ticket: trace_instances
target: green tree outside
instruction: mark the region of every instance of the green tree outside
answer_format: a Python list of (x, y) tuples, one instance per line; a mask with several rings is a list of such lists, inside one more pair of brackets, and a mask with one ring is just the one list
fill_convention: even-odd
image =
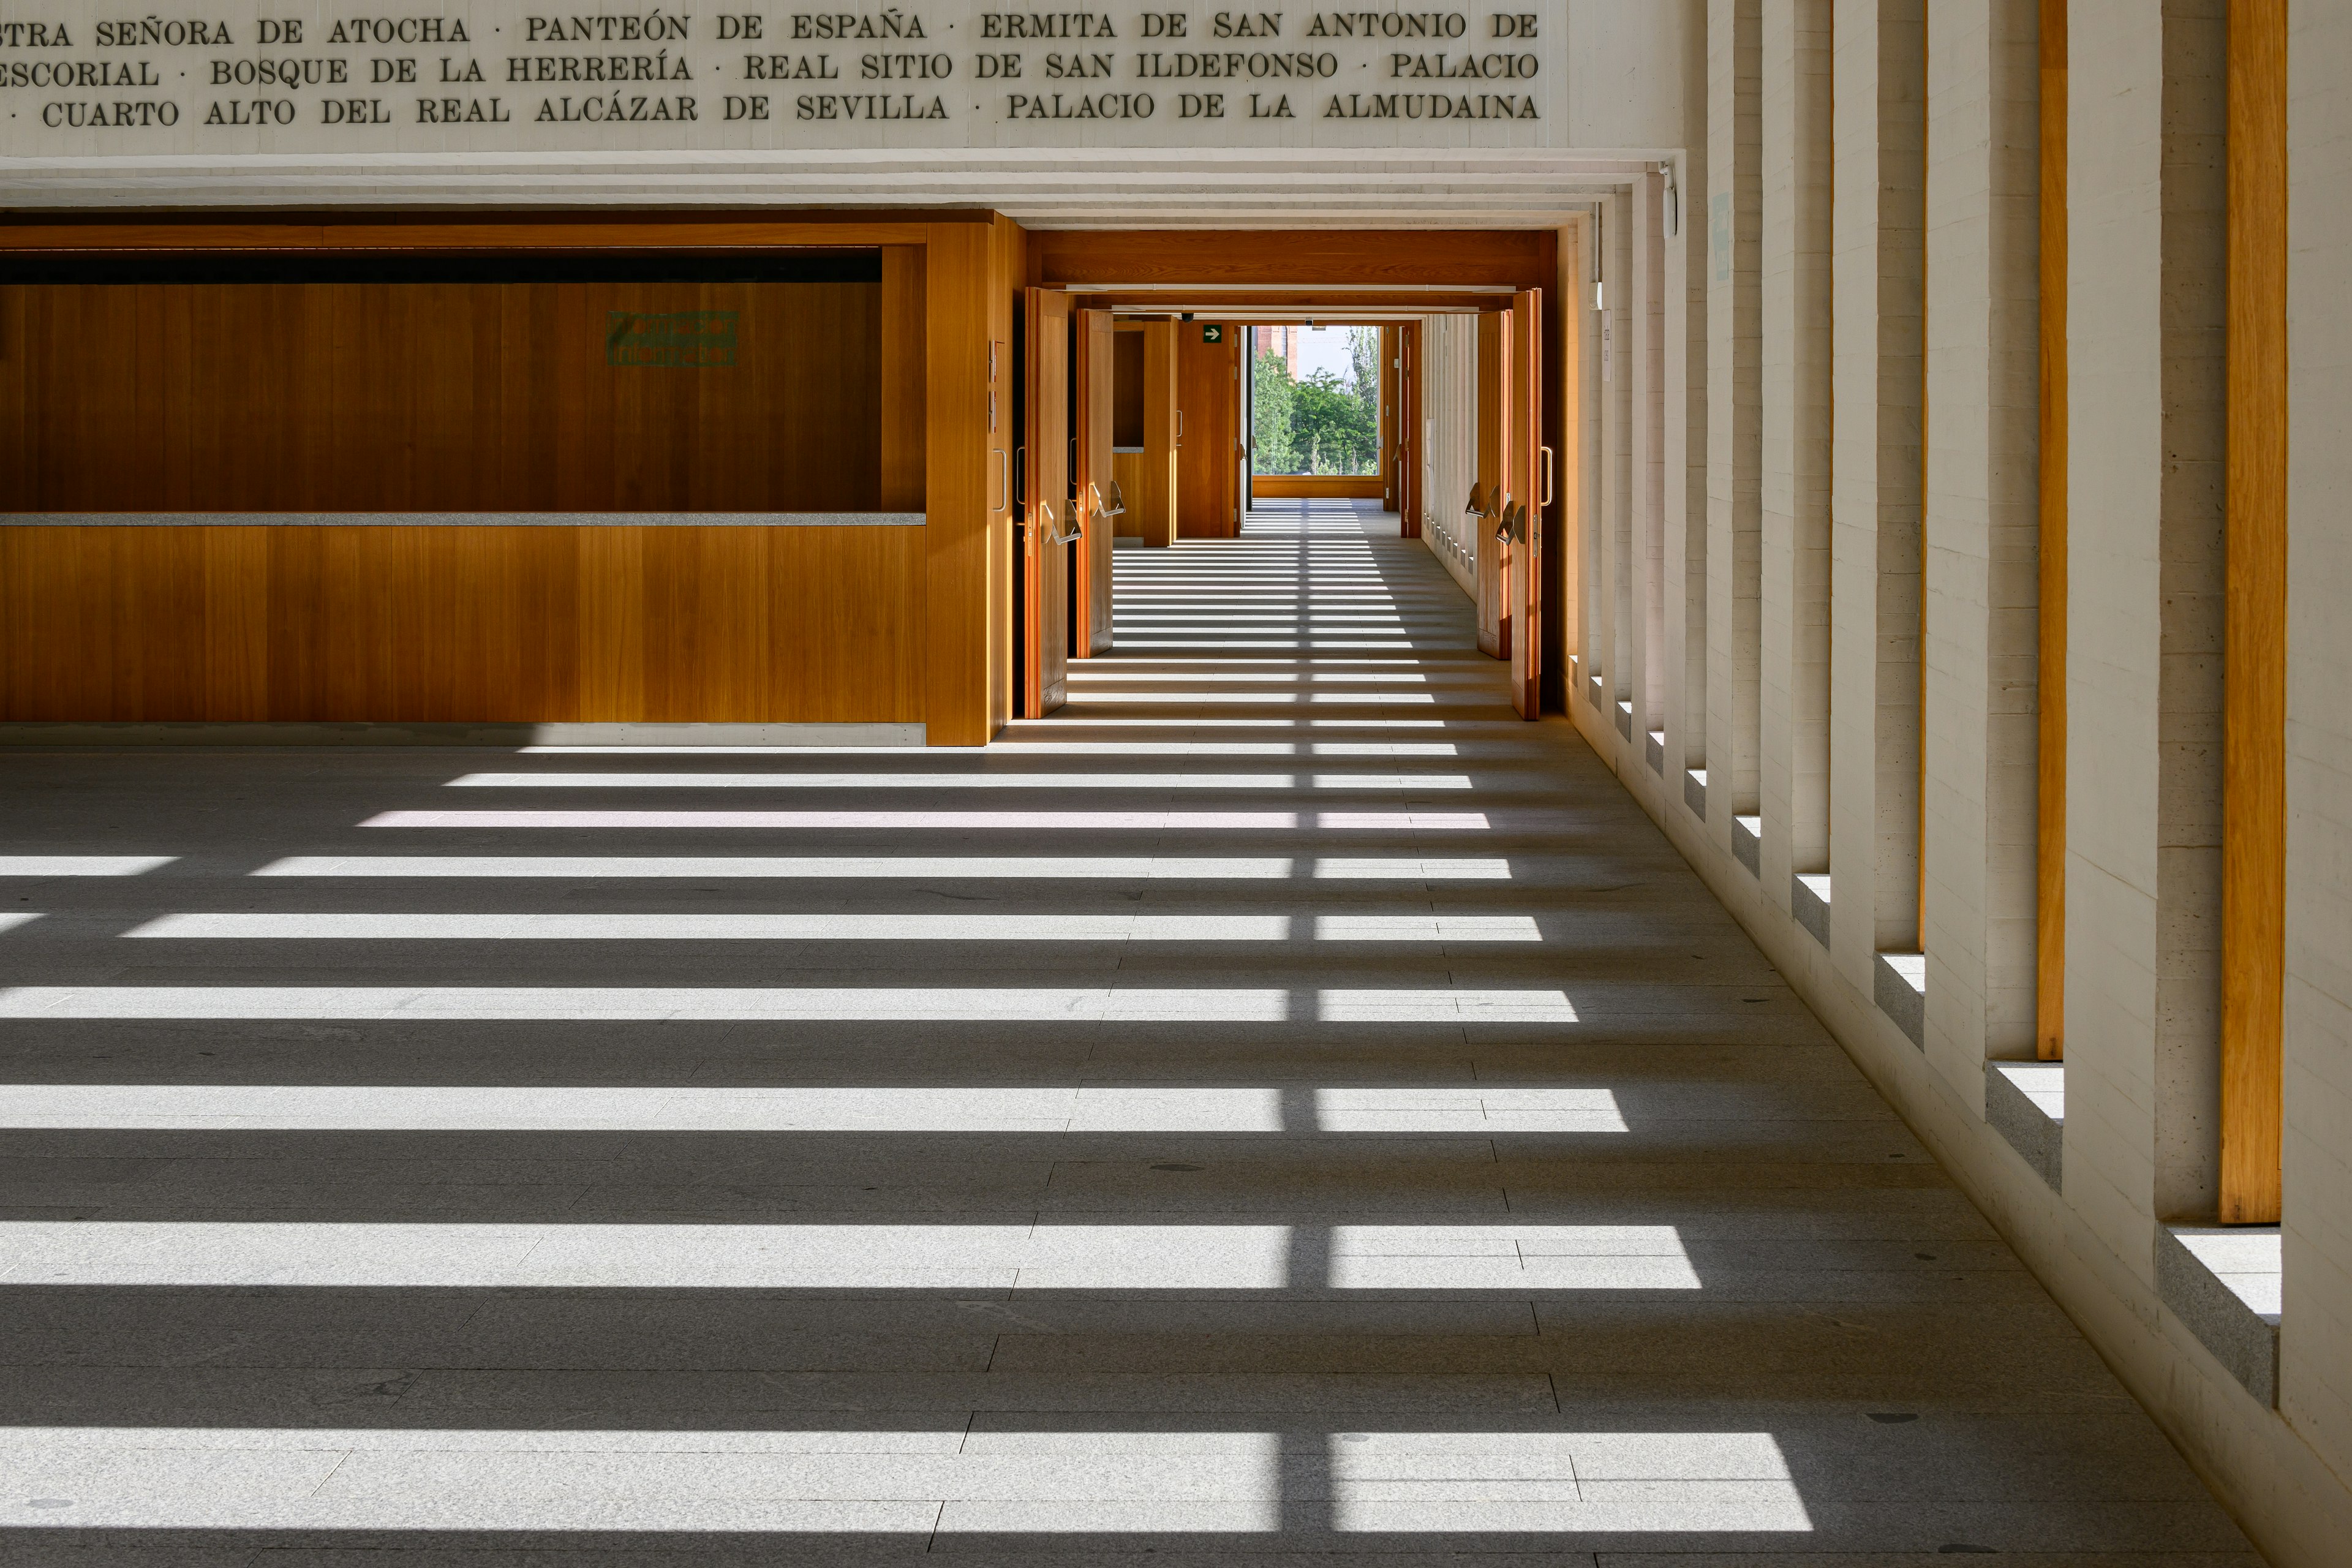
[(1346, 381), (1330, 370), (1316, 371), (1301, 381), (1293, 381), (1284, 359), (1271, 353), (1259, 353), (1253, 371), (1255, 472), (1265, 475), (1370, 476), (1379, 472), (1379, 331), (1375, 328), (1350, 328), (1350, 375)]
[(1297, 458), (1291, 440), (1295, 389), (1284, 359), (1270, 351), (1257, 354), (1253, 374), (1253, 405), (1254, 472), (1283, 475), (1296, 471)]

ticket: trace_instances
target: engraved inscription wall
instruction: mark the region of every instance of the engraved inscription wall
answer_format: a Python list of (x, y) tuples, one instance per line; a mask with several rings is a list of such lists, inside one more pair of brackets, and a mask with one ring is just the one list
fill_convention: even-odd
[(1469, 7), (1015, 9), (971, 0), (929, 0), (874, 8), (837, 0), (831, 10), (727, 0), (719, 7), (571, 0), (179, 0), (149, 7), (101, 0), (34, 0), (0, 10), (0, 153), (18, 157), (402, 154), (1034, 146), (1550, 146), (1561, 107), (1564, 0)]

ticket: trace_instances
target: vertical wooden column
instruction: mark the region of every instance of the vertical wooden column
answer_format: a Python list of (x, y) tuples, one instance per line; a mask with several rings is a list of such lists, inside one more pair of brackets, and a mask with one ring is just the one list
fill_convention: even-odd
[(2068, 0), (2040, 0), (2039, 526), (2036, 1052), (2041, 1060), (2060, 1060), (2063, 1055), (2064, 1007), (2068, 585), (2067, 566), (2067, 31)]
[(925, 258), (926, 470), (924, 716), (929, 742), (936, 745), (984, 745), (1010, 713), (1010, 577), (1001, 560), (1009, 542), (1010, 296), (991, 283), (1002, 271), (1003, 242), (994, 225), (943, 224), (932, 226)]
[(2230, 0), (2228, 52), (2227, 431), (2225, 558), (2221, 1220), (2269, 1225), (2280, 1219), (2285, 818), (2284, 782), (2287, 440), (2286, 0)]
[(885, 510), (916, 511), (925, 510), (926, 325), (924, 247), (916, 246), (882, 247), (881, 355), (880, 379), (882, 405), (880, 506)]

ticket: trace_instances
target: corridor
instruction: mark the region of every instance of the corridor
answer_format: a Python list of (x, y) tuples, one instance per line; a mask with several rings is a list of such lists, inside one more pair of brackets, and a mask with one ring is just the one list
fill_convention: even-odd
[(1988, 1552), (2106, 1568), (2257, 1568), (2244, 1540), (2076, 1331), (1564, 721), (1517, 722), (1455, 584), (1391, 514), (1279, 502), (1231, 542), (1118, 552), (1117, 652), (1072, 666), (1069, 705), (979, 752), (626, 749), (24, 752), (0, 758), (1, 1344), (0, 1563), (638, 1564), (852, 1563), (961, 1552), (1013, 1563), (1451, 1562), (1896, 1564)]

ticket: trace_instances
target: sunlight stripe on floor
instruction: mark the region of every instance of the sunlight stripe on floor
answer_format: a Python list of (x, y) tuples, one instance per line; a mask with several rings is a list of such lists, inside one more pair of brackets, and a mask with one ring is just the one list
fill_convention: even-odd
[(1331, 857), (1205, 858), (854, 856), (850, 857), (554, 857), (300, 856), (281, 858), (249, 873), (254, 876), (317, 878), (716, 879), (1255, 880), (1305, 878), (1348, 880), (1507, 880), (1511, 875), (1508, 860)]
[(652, 789), (1087, 789), (1266, 791), (1306, 789), (1345, 791), (1420, 789), (1466, 790), (1473, 786), (1467, 775), (1324, 773), (876, 773), (711, 772), (473, 773), (447, 781), (448, 787), (474, 788)]
[[(1695, 1290), (1703, 1288), (1672, 1225), (1343, 1225), (1307, 1227), (1303, 1250), (1291, 1226), (1262, 1224), (646, 1224), (0, 1220), (0, 1284), (90, 1287), (696, 1289), (1259, 1290)], [(1295, 1278), (1302, 1254), (1314, 1259), (1311, 1278)]]
[(898, 1132), (1042, 1134), (1121, 1132), (1280, 1133), (1302, 1137), (1373, 1133), (1622, 1133), (1629, 1131), (1612, 1092), (1605, 1088), (1518, 1088), (1479, 1085), (1315, 1089), (1303, 1107), (1296, 1091), (1263, 1087), (1065, 1086), (946, 1086), (756, 1087), (282, 1085), (171, 1084), (0, 1084), (0, 1126), (16, 1130), (410, 1131)]
[[(1536, 942), (1543, 940), (1534, 920), (1526, 916), (1431, 915), (1059, 914), (820, 913), (619, 913), (248, 912), (169, 912), (126, 931), (130, 938), (289, 941), (610, 941), (965, 942), (1076, 943), (1281, 942), (1298, 941), (1423, 943)], [(12, 917), (0, 913), (0, 931)]]
[(1624, 1534), (1795, 1533), (1813, 1528), (1789, 1463), (1770, 1431), (1396, 1430), (1379, 1415), (1349, 1415), (1360, 1430), (1132, 1429), (1112, 1417), (1061, 1416), (1056, 1429), (917, 1415), (865, 1428), (818, 1420), (793, 1430), (768, 1418), (712, 1429), (562, 1427), (22, 1426), (0, 1431), (0, 1460), (20, 1501), (0, 1513), (0, 1528), (420, 1532), (471, 1531), (620, 1532), (798, 1538), (794, 1552), (810, 1563), (866, 1553), (857, 1541), (899, 1536), (919, 1555), (924, 1537), (1099, 1534), (1160, 1542), (1173, 1533), (1254, 1537), (1253, 1552), (1296, 1532), (1300, 1552), (1328, 1556), (1336, 1535), (1524, 1535), (1547, 1561)]
[(0, 990), (0, 1018), (188, 1020), (643, 1021), (972, 1022), (1190, 1023), (1287, 1022), (1295, 1026), (1315, 1023), (1573, 1024), (1578, 1016), (1564, 993), (1556, 990), (995, 987), (735, 987), (198, 986), (23, 985)]
[(1210, 831), (1213, 832), (1317, 829), (1342, 831), (1477, 831), (1490, 827), (1484, 813), (1298, 811), (1295, 812), (1052, 811), (1011, 812), (941, 811), (454, 810), (409, 809), (380, 812), (359, 826), (376, 828), (817, 829), (940, 829)]

